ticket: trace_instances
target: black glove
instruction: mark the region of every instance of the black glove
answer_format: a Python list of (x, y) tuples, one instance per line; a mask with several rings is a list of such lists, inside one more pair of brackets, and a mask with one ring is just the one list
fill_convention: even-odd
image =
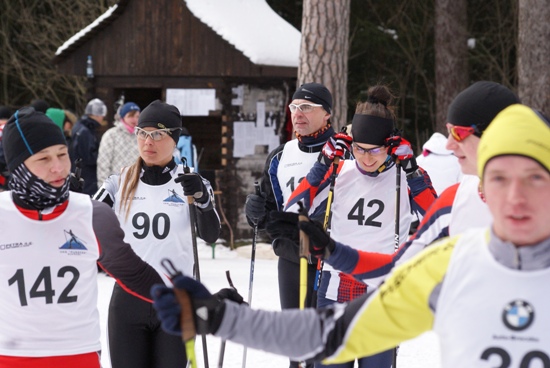
[(257, 225), (264, 222), (266, 214), (266, 202), (265, 195), (249, 194), (246, 199), (245, 206), (245, 212), (246, 216), (249, 220), (253, 226)]
[(418, 168), (412, 147), (410, 143), (405, 139), (398, 135), (387, 138), (385, 143), (388, 148), (388, 154), (391, 155), (392, 159), (397, 162), (397, 160), (407, 175), (415, 173)]
[(280, 238), (284, 238), (288, 239), (297, 244), (299, 244), (299, 242), (298, 213), (286, 212), (271, 211), (268, 220), (266, 224), (266, 231), (272, 239)]
[(299, 228), (306, 233), (309, 237), (309, 250), (312, 256), (325, 259), (328, 258), (335, 248), (335, 243), (325, 231), (321, 223), (317, 222), (305, 221), (299, 221)]
[[(187, 276), (179, 275), (173, 279), (174, 288), (186, 291), (190, 297), (193, 311), (182, 311), (181, 307), (174, 292), (174, 289), (160, 284), (154, 285), (151, 290), (151, 295), (153, 299), (153, 305), (161, 322), (162, 329), (170, 334), (181, 335), (180, 317), (181, 313), (193, 313), (195, 324), (197, 334), (206, 334), (215, 333), (218, 329), (222, 321), (225, 310), (225, 299), (236, 301), (238, 303), (242, 303), (243, 298), (233, 289), (223, 289), (219, 292), (213, 295), (208, 291), (204, 285)], [(197, 314), (198, 309), (201, 309), (201, 313)]]
[(176, 183), (180, 183), (183, 188), (185, 196), (192, 196), (197, 203), (204, 204), (208, 202), (208, 197), (209, 195), (207, 189), (202, 180), (202, 178), (199, 174), (195, 173), (187, 173), (183, 174), (180, 174), (175, 180)]
[(69, 178), (69, 188), (71, 191), (81, 193), (84, 187), (84, 179), (81, 177), (77, 178), (74, 173), (70, 173)]

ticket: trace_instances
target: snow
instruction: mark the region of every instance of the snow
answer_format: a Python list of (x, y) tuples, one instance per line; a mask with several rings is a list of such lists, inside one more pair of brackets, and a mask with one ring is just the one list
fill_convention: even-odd
[[(221, 245), (214, 247), (214, 259), (212, 248), (200, 241), (199, 246), (199, 258), (202, 281), (212, 293), (228, 285), (225, 273), (229, 269), (233, 283), (243, 297), (248, 300), (251, 246), (240, 247), (234, 252)], [(257, 247), (252, 298), (252, 307), (271, 310), (280, 310), (277, 281), (277, 261), (268, 244), (259, 243)], [(429, 332), (413, 340), (404, 343), (400, 346), (397, 364), (398, 368), (440, 368), (439, 357), (439, 348), (437, 338), (433, 333)], [(108, 351), (106, 332), (106, 322), (108, 306), (114, 280), (104, 274), (98, 275), (99, 294), (98, 307), (100, 312), (102, 333), (102, 368), (111, 368)], [(252, 349), (247, 349), (247, 367), (279, 368), (288, 366), (288, 358)], [(223, 367), (230, 368), (242, 368), (243, 347), (227, 341)], [(218, 337), (207, 336), (207, 348), (210, 367), (217, 367), (221, 341)], [(196, 354), (199, 367), (204, 367), (201, 338), (196, 339)]]
[(55, 54), (56, 56), (61, 54), (64, 50), (68, 48), (74, 43), (91, 31), (105, 20), (109, 18), (118, 7), (118, 4), (114, 4), (116, 5), (111, 6), (107, 11), (100, 16), (90, 24), (83, 29), (78, 32), (70, 38), (61, 46), (57, 50)]
[(298, 67), (301, 36), (299, 31), (273, 11), (264, 0), (185, 0), (188, 8), (194, 15), (251, 60), (254, 64), (264, 65), (294, 67)]

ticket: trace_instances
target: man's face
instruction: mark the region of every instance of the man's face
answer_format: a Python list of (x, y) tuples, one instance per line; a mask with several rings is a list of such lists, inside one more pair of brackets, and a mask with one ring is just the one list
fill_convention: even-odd
[(517, 246), (524, 246), (536, 244), (550, 237), (550, 226), (548, 226), (548, 218), (550, 214), (550, 173), (538, 163), (532, 159), (520, 156), (500, 156), (490, 160), (486, 165), (482, 182), (486, 201), (494, 220), (493, 228), (496, 235), (503, 240), (511, 242)]
[[(301, 135), (309, 135), (318, 131), (326, 125), (330, 115), (322, 106), (316, 106), (312, 111), (305, 113), (298, 109), (291, 113), (291, 118), (294, 131)], [(305, 104), (315, 104), (310, 101), (301, 99), (294, 99), (291, 103), (296, 105)]]
[(472, 134), (461, 141), (457, 141), (450, 133), (448, 136), (446, 147), (447, 149), (452, 151), (457, 158), (461, 168), (462, 173), (468, 175), (477, 175), (477, 149), (479, 144), (480, 138)]

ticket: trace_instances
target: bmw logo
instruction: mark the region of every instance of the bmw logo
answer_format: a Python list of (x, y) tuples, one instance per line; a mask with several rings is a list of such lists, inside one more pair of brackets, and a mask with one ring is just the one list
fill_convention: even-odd
[(534, 319), (534, 310), (532, 306), (527, 302), (522, 300), (514, 300), (506, 305), (503, 311), (502, 315), (502, 319), (505, 326), (514, 331), (521, 331), (527, 329), (532, 323)]

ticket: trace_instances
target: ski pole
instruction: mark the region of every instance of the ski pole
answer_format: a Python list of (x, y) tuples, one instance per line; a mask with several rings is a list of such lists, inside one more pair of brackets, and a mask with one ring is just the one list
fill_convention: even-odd
[[(253, 285), (253, 281), (255, 261), (256, 246), (258, 229), (258, 219), (253, 219), (254, 223), (251, 255), (250, 272), (249, 280), (248, 303), (250, 307), (252, 298)], [(245, 345), (243, 352), (242, 368), (246, 368), (247, 348)], [(257, 180), (254, 185), (256, 195), (261, 195), (260, 185)]]
[[(323, 229), (326, 231), (328, 230), (331, 214), (331, 207), (333, 202), (335, 182), (337, 177), (337, 169), (339, 164), (340, 158), (336, 156), (333, 161), (333, 171), (331, 177), (330, 189), (328, 194), (327, 203), (323, 225)], [(322, 258), (319, 258), (317, 264), (313, 294), (313, 303), (317, 302), (316, 301), (317, 292), (320, 286), (321, 280), (321, 275), (323, 267), (323, 262)]]
[[(223, 366), (224, 357), (226, 342), (226, 340), (222, 340), (220, 350), (218, 364), (218, 368), (222, 368)], [(226, 269), (226, 277), (231, 288), (233, 288), (236, 292), (237, 290), (234, 285), (230, 276), (230, 271)]]
[[(397, 158), (396, 163), (396, 197), (395, 224), (395, 228), (394, 241), (395, 239), (394, 247), (394, 251), (397, 251), (399, 247), (400, 229), (400, 201), (401, 179), (401, 166), (399, 161)], [(394, 347), (393, 356), (392, 368), (397, 368), (397, 355), (398, 347)]]
[[(307, 273), (309, 250), (309, 238), (306, 233), (300, 230), (300, 242), (299, 246), (300, 266), (300, 277), (299, 300), (299, 307), (301, 310), (305, 309), (305, 304), (307, 292)], [(298, 221), (308, 221), (308, 219), (305, 208), (301, 200), (298, 204), (300, 208), (299, 211)]]
[[(196, 237), (196, 209), (194, 204), (195, 200), (194, 196), (190, 195), (192, 196), (187, 196), (188, 206), (189, 207), (192, 243), (193, 247), (194, 265), (194, 275), (196, 280), (200, 282), (200, 272), (198, 254), (197, 244)], [(203, 347), (203, 352), (205, 368), (209, 368), (207, 348), (206, 339), (206, 335), (201, 335), (201, 339)], [(184, 173), (186, 174), (190, 173), (190, 169), (184, 160)], [(202, 192), (194, 194), (198, 197), (202, 197)], [(175, 181), (179, 183), (181, 180), (177, 178)]]
[[(186, 353), (188, 364), (191, 368), (197, 368), (197, 365), (195, 353), (195, 341), (196, 331), (193, 316), (193, 312), (190, 298), (188, 294), (185, 290), (174, 288), (174, 293), (181, 307), (180, 325), (182, 332), (182, 340), (185, 346)], [(169, 259), (165, 258), (161, 261), (161, 264), (165, 269), (171, 280), (173, 280), (175, 276), (181, 275), (181, 271), (177, 270)]]

